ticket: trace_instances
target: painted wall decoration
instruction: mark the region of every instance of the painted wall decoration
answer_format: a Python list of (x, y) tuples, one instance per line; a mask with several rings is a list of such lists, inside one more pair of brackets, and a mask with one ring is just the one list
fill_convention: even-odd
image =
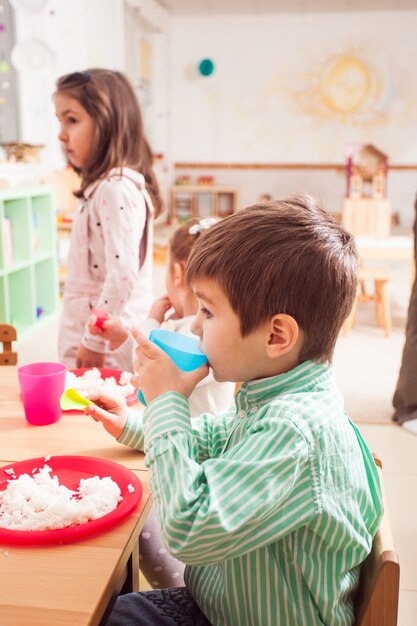
[(378, 124), (385, 124), (389, 118), (382, 107), (387, 82), (385, 72), (371, 59), (366, 51), (359, 48), (351, 47), (342, 51), (330, 54), (323, 61), (319, 62), (301, 76), (302, 88), (293, 93), (294, 99), (302, 111), (318, 117), (335, 119), (344, 124), (368, 126)]
[[(291, 14), (248, 16), (214, 16), (209, 19), (179, 17), (173, 21), (170, 65), (172, 86), (171, 144), (175, 161), (271, 163), (343, 163), (345, 146), (351, 142), (376, 145), (388, 155), (393, 163), (415, 163), (417, 151), (417, 109), (415, 102), (417, 67), (412, 61), (417, 55), (417, 9), (412, 11), (365, 11), (349, 13), (349, 19), (342, 13)], [(210, 49), (221, 61), (221, 71), (216, 71), (210, 80), (198, 80), (183, 71), (192, 58), (203, 59)]]
[(52, 50), (42, 41), (36, 38), (25, 38), (16, 44), (11, 53), (11, 60), (16, 69), (20, 71), (47, 71), (53, 68), (55, 61), (55, 56)]
[(215, 65), (211, 58), (205, 58), (200, 61), (198, 68), (199, 72), (202, 76), (207, 77), (213, 74), (215, 67)]

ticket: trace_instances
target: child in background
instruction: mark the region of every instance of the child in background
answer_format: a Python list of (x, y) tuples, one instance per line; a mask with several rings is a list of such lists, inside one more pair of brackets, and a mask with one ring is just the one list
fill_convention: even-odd
[(92, 69), (67, 75), (58, 79), (54, 98), (57, 116), (60, 123), (59, 139), (68, 161), (82, 178), (81, 188), (75, 195), (82, 199), (73, 222), (59, 336), (59, 358), (70, 368), (114, 365), (106, 350), (106, 341), (90, 333), (86, 324), (95, 306), (117, 316), (126, 324), (145, 318), (153, 299), (152, 292), (152, 259), (153, 219), (162, 210), (157, 182), (152, 170), (152, 153), (145, 137), (138, 101), (130, 84), (121, 73), (104, 69)]
[[(218, 221), (212, 218), (197, 219), (193, 218), (178, 227), (171, 236), (168, 245), (168, 259), (165, 283), (167, 294), (156, 300), (149, 310), (148, 319), (138, 326), (142, 332), (147, 335), (155, 328), (167, 328), (193, 337), (190, 327), (199, 307), (194, 293), (185, 280), (185, 268), (192, 249), (202, 232)], [(140, 537), (139, 545), (140, 553), (140, 569), (153, 588), (175, 587), (183, 584), (184, 564), (173, 558), (166, 549), (162, 541), (154, 508), (147, 519)], [(133, 354), (137, 344), (130, 333), (117, 318), (110, 317), (103, 322), (103, 328), (96, 326), (96, 315), (91, 315), (88, 325), (91, 334), (100, 336), (108, 341), (111, 352), (119, 368), (133, 372)], [(217, 383), (210, 374), (198, 384), (189, 398), (191, 415), (199, 415), (205, 411), (217, 413), (226, 409), (233, 403), (235, 385), (231, 383)], [(175, 318), (164, 321), (169, 309), (174, 309)]]
[(91, 404), (86, 410), (122, 443), (135, 442), (134, 446), (145, 451), (151, 487), (164, 540), (172, 553), (186, 563), (185, 588), (128, 594), (118, 597), (107, 625), (124, 624), (171, 625), (180, 623), (221, 626), (284, 626), (351, 626), (354, 622), (354, 598), (361, 564), (369, 553), (382, 513), (382, 500), (376, 465), (356, 426), (347, 418), (342, 397), (336, 386), (331, 361), (339, 331), (352, 306), (357, 290), (358, 257), (353, 237), (337, 224), (308, 195), (252, 207), (231, 215), (205, 232), (196, 243), (187, 266), (187, 279), (199, 301), (199, 311), (192, 326), (216, 380), (243, 381), (232, 408), (218, 415), (204, 414), (190, 421), (188, 397), (208, 367), (186, 373), (178, 370), (164, 352), (137, 331), (132, 331), (138, 342), (136, 370), (148, 404), (142, 418), (103, 395), (99, 407)]
[[(193, 337), (190, 328), (198, 309), (198, 302), (192, 290), (185, 280), (185, 268), (192, 249), (202, 232), (218, 221), (212, 218), (197, 219), (193, 218), (178, 227), (169, 239), (166, 279), (167, 295), (156, 300), (149, 311), (148, 318), (139, 326), (142, 332), (147, 335), (155, 328), (164, 327)], [(140, 536), (140, 568), (150, 584), (155, 588), (169, 588), (183, 584), (184, 564), (171, 557), (163, 544), (153, 507)], [(209, 373), (196, 387), (189, 399), (191, 415), (199, 415), (204, 412), (218, 413), (228, 408), (233, 402), (235, 385), (229, 382), (217, 383)], [(109, 341), (109, 346), (118, 366), (123, 370), (133, 371), (133, 356), (136, 343), (131, 334), (116, 318), (111, 317), (103, 322), (103, 330), (95, 325), (96, 317), (92, 315), (88, 324), (91, 334), (98, 335)], [(176, 318), (163, 322), (169, 309), (174, 309)]]
[[(187, 335), (193, 336), (190, 327), (198, 308), (198, 302), (192, 290), (185, 280), (185, 271), (187, 262), (193, 247), (203, 231), (218, 221), (214, 218), (192, 218), (178, 227), (171, 236), (168, 245), (167, 269), (165, 283), (167, 294), (156, 300), (151, 307), (148, 314), (148, 319), (137, 325), (143, 334), (148, 336), (151, 330), (161, 327)], [(103, 328), (96, 326), (96, 316), (92, 314), (87, 325), (90, 333), (101, 337), (109, 342), (110, 353), (115, 359), (117, 366), (121, 369), (133, 372), (133, 359), (136, 343), (128, 329), (116, 318), (110, 317), (102, 323)], [(201, 381), (190, 398), (190, 414), (195, 416), (205, 412), (211, 412), (216, 413), (229, 407), (233, 401), (234, 387), (232, 383), (217, 384), (211, 374)], [(165, 321), (166, 314), (173, 308), (174, 316)]]

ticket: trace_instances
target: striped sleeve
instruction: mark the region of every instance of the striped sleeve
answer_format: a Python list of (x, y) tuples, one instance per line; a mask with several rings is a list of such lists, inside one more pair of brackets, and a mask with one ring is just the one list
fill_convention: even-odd
[(117, 440), (120, 443), (135, 449), (142, 451), (144, 447), (143, 420), (143, 412), (131, 409), (128, 412), (128, 417), (123, 431)]

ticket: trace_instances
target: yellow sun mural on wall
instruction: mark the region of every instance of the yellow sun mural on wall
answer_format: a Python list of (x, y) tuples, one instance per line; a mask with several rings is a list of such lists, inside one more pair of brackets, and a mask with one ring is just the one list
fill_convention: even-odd
[(332, 55), (318, 66), (318, 68), (307, 73), (302, 78), (302, 88), (296, 89), (293, 93), (294, 98), (303, 111), (321, 117), (336, 119), (345, 124), (366, 126), (384, 123), (387, 118), (381, 107), (385, 84), (383, 75), (370, 60), (363, 55), (353, 51), (347, 51)]

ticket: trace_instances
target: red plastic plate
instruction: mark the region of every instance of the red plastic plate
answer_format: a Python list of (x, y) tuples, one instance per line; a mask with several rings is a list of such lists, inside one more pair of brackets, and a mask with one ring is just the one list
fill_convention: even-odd
[[(120, 378), (123, 372), (123, 370), (114, 369), (110, 368), (97, 368), (99, 371), (103, 379), (107, 378), (114, 377), (117, 383), (119, 383)], [(80, 377), (87, 371), (91, 370), (93, 368), (78, 368), (75, 369), (68, 370), (77, 376)], [(128, 405), (131, 405), (137, 402), (138, 400), (136, 393), (133, 393), (127, 396), (124, 396)], [(72, 413), (77, 414), (82, 413), (82, 411), (72, 410), (62, 412), (64, 413)]]
[[(112, 461), (99, 458), (82, 456), (53, 456), (47, 461), (42, 457), (14, 463), (0, 468), (0, 491), (6, 489), (11, 478), (4, 470), (13, 468), (17, 479), (23, 473), (31, 474), (32, 470), (41, 468), (46, 464), (52, 468), (51, 476), (57, 476), (60, 483), (71, 489), (77, 489), (81, 478), (90, 478), (96, 476), (101, 478), (109, 476), (118, 484), (123, 498), (113, 511), (97, 519), (81, 524), (69, 526), (65, 528), (52, 530), (15, 530), (0, 528), (0, 544), (13, 545), (38, 545), (68, 543), (72, 543), (109, 530), (121, 522), (137, 508), (142, 496), (142, 486), (138, 477), (130, 470), (119, 464)], [(133, 486), (134, 490), (131, 494), (128, 485)]]

